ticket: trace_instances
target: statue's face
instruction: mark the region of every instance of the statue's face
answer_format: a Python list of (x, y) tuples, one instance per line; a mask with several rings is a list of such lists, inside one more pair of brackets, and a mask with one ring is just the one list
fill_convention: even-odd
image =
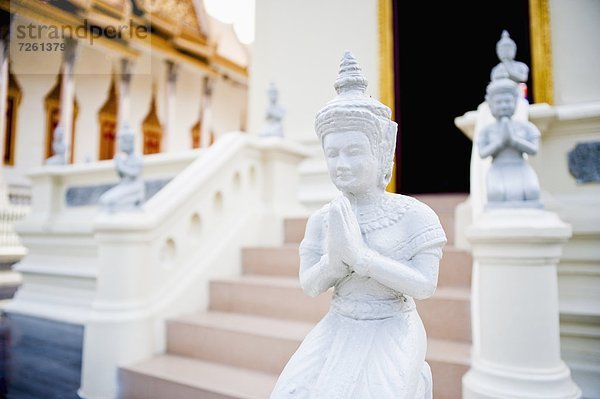
[(120, 150), (127, 153), (131, 153), (133, 150), (133, 140), (129, 137), (124, 136), (120, 136), (119, 142), (119, 146)]
[(510, 117), (514, 114), (516, 107), (516, 99), (515, 95), (509, 92), (500, 92), (492, 95), (490, 99), (490, 108), (494, 117), (498, 118), (505, 117)]
[(277, 101), (278, 96), (278, 92), (275, 90), (269, 90), (269, 98), (272, 103), (276, 103)]
[(357, 132), (345, 132), (329, 133), (324, 137), (323, 146), (325, 156), (331, 180), (338, 189), (344, 193), (361, 194), (377, 187), (378, 164), (376, 156), (372, 152), (370, 143), (367, 137), (364, 133), (356, 131)]
[(516, 55), (516, 48), (515, 46), (507, 45), (501, 45), (503, 46), (498, 46), (497, 51), (497, 56), (498, 56), (500, 60), (514, 60), (514, 59)]

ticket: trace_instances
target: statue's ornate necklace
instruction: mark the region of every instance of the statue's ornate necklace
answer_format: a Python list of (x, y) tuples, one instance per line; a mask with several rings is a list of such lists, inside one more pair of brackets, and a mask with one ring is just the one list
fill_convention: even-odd
[(402, 217), (410, 205), (410, 202), (407, 197), (399, 197), (402, 199), (396, 199), (389, 195), (385, 195), (379, 203), (363, 207), (357, 209), (357, 219), (359, 223), (361, 231), (364, 234), (390, 226), (398, 222)]

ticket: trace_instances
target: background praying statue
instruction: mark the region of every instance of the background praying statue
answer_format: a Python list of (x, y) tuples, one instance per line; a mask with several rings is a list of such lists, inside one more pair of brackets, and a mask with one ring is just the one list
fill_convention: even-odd
[(486, 177), (487, 201), (486, 207), (541, 207), (539, 182), (535, 172), (528, 163), (527, 156), (536, 154), (539, 150), (540, 132), (535, 125), (527, 121), (519, 121), (513, 119), (519, 97), (519, 90), (518, 83), (527, 80), (528, 67), (524, 64), (513, 60), (517, 47), (504, 30), (502, 38), (498, 43), (497, 50), (502, 62), (492, 69), (491, 75), (492, 79), (486, 89), (486, 99), (492, 114), (496, 120), (490, 124), (483, 127), (479, 134), (478, 145), (479, 154), (481, 158), (492, 157), (492, 162)]
[(271, 395), (271, 399), (361, 399), (365, 398), (432, 399), (432, 374), (425, 358), (427, 347), (426, 332), (413, 300), (429, 298), (436, 291), (439, 263), (446, 237), (436, 214), (426, 205), (411, 197), (385, 192), (392, 173), (397, 128), (389, 108), (365, 94), (367, 83), (357, 62), (349, 51), (343, 56), (338, 77), (334, 85), (338, 95), (317, 113), (315, 129), (322, 145), (331, 180), (342, 194), (310, 216), (300, 248), (300, 283), (305, 293), (314, 297), (334, 287), (330, 310), (308, 335), (284, 368)]
[(266, 114), (266, 124), (259, 132), (260, 137), (283, 137), (283, 125), (282, 121), (286, 111), (278, 102), (279, 97), (279, 93), (277, 88), (272, 81), (268, 89), (269, 105)]
[(119, 151), (114, 158), (116, 171), (121, 181), (102, 195), (99, 200), (101, 206), (110, 213), (114, 212), (140, 209), (145, 200), (145, 184), (141, 176), (142, 168), (142, 158), (138, 155), (134, 153), (134, 133), (126, 123), (122, 129), (118, 137)]

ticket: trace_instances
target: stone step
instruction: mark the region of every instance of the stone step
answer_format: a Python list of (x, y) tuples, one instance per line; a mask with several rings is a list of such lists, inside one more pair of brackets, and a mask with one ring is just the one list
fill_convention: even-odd
[(310, 323), (279, 319), (268, 318), (251, 315), (212, 311), (188, 315), (171, 320), (167, 323), (167, 352), (171, 354), (192, 357), (202, 360), (216, 362), (230, 366), (245, 368), (268, 373), (279, 374), (291, 356), (297, 349), (300, 343), (315, 324)]
[(443, 250), (443, 255), (439, 265), (438, 287), (461, 287), (470, 289), (472, 276), (472, 257), (469, 252), (457, 248), (451, 245), (446, 245)]
[[(210, 292), (210, 309), (215, 311), (239, 313), (260, 316), (278, 318), (316, 323), (325, 315), (329, 308), (331, 297), (331, 290), (315, 298), (307, 296), (302, 290), (297, 279), (281, 277), (253, 276), (245, 276), (234, 279), (212, 281)], [(468, 288), (449, 288), (439, 287), (432, 298), (417, 302), (418, 309), (429, 336), (439, 338), (455, 340), (470, 341), (470, 296)]]
[(216, 280), (210, 281), (210, 310), (226, 312), (230, 312), (277, 318), (310, 322), (317, 322), (328, 312), (331, 295), (331, 290), (315, 298), (307, 296), (301, 289), (297, 278), (287, 277), (257, 276), (250, 275), (232, 279)]
[(454, 224), (454, 211), (450, 212), (436, 212), (446, 236), (448, 245), (453, 245), (455, 241)]
[[(268, 398), (277, 376), (314, 324), (289, 321), (226, 313), (209, 312), (187, 315), (170, 321), (167, 332), (167, 354), (122, 368), (120, 372), (121, 399), (170, 398), (183, 398), (196, 397), (222, 399), (245, 398)], [(469, 369), (470, 344), (466, 343), (428, 338), (427, 362), (431, 365), (434, 382), (434, 398), (447, 399), (460, 397), (462, 375)]]
[(304, 237), (306, 225), (308, 218), (288, 218), (284, 220), (284, 243), (288, 244), (293, 243), (300, 243)]
[(462, 377), (468, 370), (470, 365), (471, 347), (469, 343), (428, 338), (427, 360), (432, 370), (433, 382), (433, 397), (436, 399), (456, 399), (462, 397)]
[(200, 398), (205, 399), (264, 399), (268, 398), (275, 384), (277, 376), (245, 369), (237, 368), (216, 363), (207, 362), (196, 359), (166, 354), (120, 368), (119, 373), (119, 399), (157, 399), (161, 398), (180, 399)]
[(299, 267), (300, 261), (298, 244), (288, 244), (278, 247), (250, 247), (242, 249), (242, 269), (244, 274), (270, 276), (285, 276), (298, 278)]
[[(244, 275), (278, 276), (298, 278), (299, 266), (300, 260), (298, 250), (298, 246), (294, 244), (289, 244), (278, 247), (251, 247), (242, 249), (242, 266)], [(470, 253), (466, 251), (460, 250), (448, 244), (444, 249), (444, 253), (440, 265), (438, 284), (441, 287), (451, 286), (456, 287), (471, 287), (472, 258)]]
[(471, 341), (470, 295), (470, 290), (466, 288), (455, 288), (439, 287), (433, 296), (427, 299), (416, 301), (418, 311), (429, 337), (450, 340), (467, 342)]

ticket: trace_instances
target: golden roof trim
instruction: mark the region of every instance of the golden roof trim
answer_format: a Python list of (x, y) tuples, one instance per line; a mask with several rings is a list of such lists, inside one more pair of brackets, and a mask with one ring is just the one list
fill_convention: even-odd
[(192, 40), (190, 40), (182, 36), (178, 36), (170, 40), (175, 48), (203, 57), (207, 58), (211, 58), (213, 56), (214, 50), (213, 48), (205, 44)]
[(248, 66), (243, 66), (225, 57), (218, 54), (214, 54), (210, 60), (224, 68), (241, 75), (248, 78)]
[[(65, 11), (37, 0), (15, 0), (11, 1), (9, 7), (5, 8), (8, 2), (1, 0), (2, 7), (8, 11), (28, 18), (42, 24), (51, 24), (68, 26), (73, 30), (82, 25), (83, 21), (81, 16)], [(130, 47), (125, 43), (101, 37), (95, 39), (95, 43), (97, 43), (128, 58), (139, 58), (140, 52)]]
[[(130, 1), (124, 0), (116, 0), (118, 1), (110, 0), (92, 0), (92, 7), (89, 9), (98, 9), (99, 11), (112, 16), (117, 19), (120, 20), (124, 19), (131, 11), (131, 5)], [(116, 5), (117, 2), (120, 5)]]

